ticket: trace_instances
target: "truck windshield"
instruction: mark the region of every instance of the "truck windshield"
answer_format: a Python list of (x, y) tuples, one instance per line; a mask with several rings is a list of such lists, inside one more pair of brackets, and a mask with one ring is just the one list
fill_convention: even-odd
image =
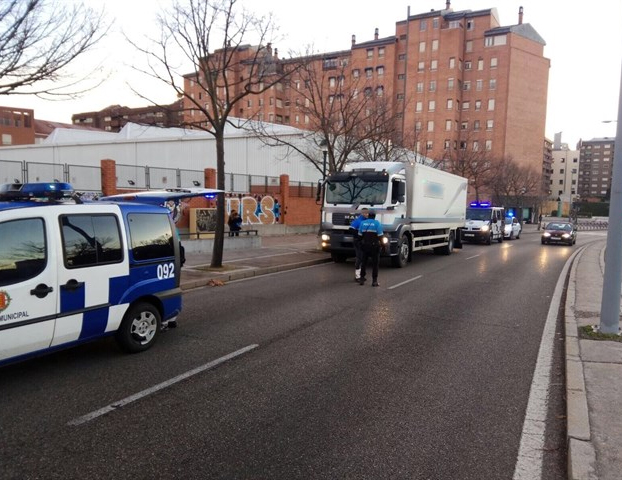
[(466, 215), (466, 220), (491, 220), (491, 209), (483, 208), (467, 208)]
[(388, 185), (388, 179), (374, 179), (367, 180), (357, 176), (353, 176), (342, 180), (330, 179), (326, 184), (326, 204), (358, 204), (379, 205), (384, 203), (387, 195)]

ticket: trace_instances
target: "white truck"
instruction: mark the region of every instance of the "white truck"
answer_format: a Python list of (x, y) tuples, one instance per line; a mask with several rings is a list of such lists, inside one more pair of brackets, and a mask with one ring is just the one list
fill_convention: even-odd
[(403, 268), (411, 259), (411, 253), (418, 250), (434, 249), (435, 253), (450, 255), (455, 247), (461, 247), (460, 229), (465, 226), (467, 179), (423, 164), (394, 162), (358, 162), (347, 165), (344, 171), (328, 176), (324, 184), (324, 193), (320, 231), (321, 249), (330, 253), (334, 262), (343, 262), (354, 255), (353, 236), (348, 226), (360, 213), (362, 208), (373, 208), (376, 212), (376, 219), (382, 224), (385, 236), (389, 241), (388, 248), (384, 249), (383, 256), (390, 256), (393, 266)]

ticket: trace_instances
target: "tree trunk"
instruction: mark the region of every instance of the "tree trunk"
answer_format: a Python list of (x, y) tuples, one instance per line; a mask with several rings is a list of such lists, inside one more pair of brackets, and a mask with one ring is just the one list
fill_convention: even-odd
[(216, 225), (211, 264), (211, 268), (218, 268), (222, 266), (224, 239), (224, 223), (225, 201), (225, 169), (224, 146), (224, 131), (220, 131), (215, 134), (217, 155), (217, 188), (224, 191), (217, 195), (216, 221)]

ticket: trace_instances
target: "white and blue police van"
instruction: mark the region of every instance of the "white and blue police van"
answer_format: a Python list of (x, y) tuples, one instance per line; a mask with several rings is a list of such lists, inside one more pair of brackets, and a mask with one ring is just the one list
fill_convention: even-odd
[(499, 243), (503, 242), (505, 232), (505, 228), (504, 224), (505, 218), (504, 208), (492, 206), (489, 202), (479, 202), (471, 202), (466, 210), (466, 218), (465, 225), (461, 231), (461, 237), (463, 242), (483, 242), (489, 245), (496, 239)]
[(206, 193), (214, 195), (218, 190), (204, 190), (200, 192), (170, 192), (168, 197), (152, 193), (142, 203), (139, 196), (106, 197), (104, 201), (82, 202), (73, 193), (70, 185), (65, 183), (0, 184), (0, 365), (65, 348), (114, 334), (123, 351), (142, 352), (154, 344), (160, 331), (174, 326), (182, 307), (180, 272), (182, 264), (182, 250), (175, 227), (168, 209), (155, 204)]

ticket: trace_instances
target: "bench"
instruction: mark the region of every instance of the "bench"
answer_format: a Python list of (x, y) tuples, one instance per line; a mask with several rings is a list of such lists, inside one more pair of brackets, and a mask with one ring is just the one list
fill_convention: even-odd
[[(244, 229), (237, 232), (237, 233), (241, 234), (239, 235), (245, 234), (248, 236), (252, 234), (256, 236), (258, 235), (258, 230), (254, 229)], [(231, 232), (229, 231), (225, 232), (228, 234)]]

